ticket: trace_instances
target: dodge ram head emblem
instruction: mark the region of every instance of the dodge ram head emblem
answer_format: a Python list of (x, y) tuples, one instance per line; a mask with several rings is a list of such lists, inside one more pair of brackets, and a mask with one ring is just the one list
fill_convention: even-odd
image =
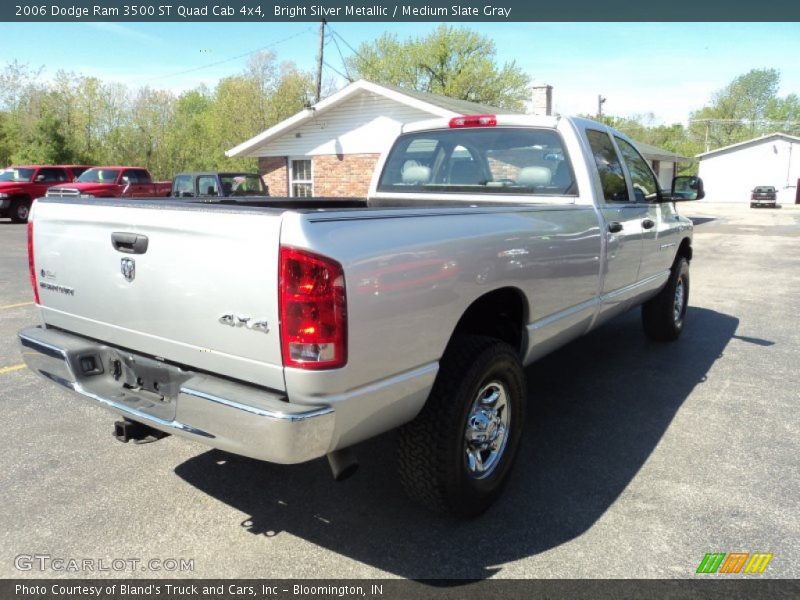
[(135, 263), (134, 259), (128, 258), (121, 258), (121, 271), (125, 279), (130, 282), (135, 279), (136, 272), (135, 267)]

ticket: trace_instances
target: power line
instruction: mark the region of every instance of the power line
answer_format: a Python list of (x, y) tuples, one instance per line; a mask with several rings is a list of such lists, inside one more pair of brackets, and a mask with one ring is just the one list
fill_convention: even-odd
[(350, 82), (352, 82), (352, 80), (349, 76), (342, 73), (335, 68), (327, 62), (323, 61), (324, 66), (325, 66)]
[(223, 64), (272, 48), (278, 45), (305, 34), (311, 31), (311, 26), (293, 35), (283, 38), (263, 47), (257, 48), (235, 56), (194, 68), (154, 77), (144, 80), (139, 80), (138, 83), (143, 84), (162, 79), (174, 77), (195, 72)]
[(340, 57), (344, 69), (346, 74), (346, 79), (351, 83), (355, 80), (350, 76), (349, 71), (347, 64), (337, 40), (335, 35), (331, 37), (336, 47)]
[(749, 119), (728, 119), (706, 118), (701, 119), (689, 119), (689, 123), (705, 123), (720, 124), (763, 125), (800, 125), (800, 121), (777, 120), (757, 119), (753, 120)]
[(334, 30), (328, 24), (328, 28), (334, 36), (339, 38), (354, 54), (363, 60), (366, 60), (360, 53), (341, 36), (338, 32)]

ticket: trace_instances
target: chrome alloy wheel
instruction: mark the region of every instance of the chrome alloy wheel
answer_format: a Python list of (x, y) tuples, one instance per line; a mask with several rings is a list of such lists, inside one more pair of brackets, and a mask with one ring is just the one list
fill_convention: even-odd
[(482, 479), (491, 475), (500, 462), (507, 444), (510, 419), (510, 408), (506, 386), (498, 381), (492, 381), (480, 389), (467, 417), (464, 439), (465, 460), (468, 473), (473, 479)]
[(680, 323), (683, 318), (683, 314), (685, 306), (685, 284), (683, 278), (680, 278), (677, 283), (675, 289), (675, 293), (673, 305), (673, 319), (675, 323)]

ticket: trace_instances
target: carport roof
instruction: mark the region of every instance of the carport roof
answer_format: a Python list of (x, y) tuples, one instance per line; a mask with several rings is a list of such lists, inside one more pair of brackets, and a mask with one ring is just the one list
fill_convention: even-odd
[(671, 151), (652, 145), (644, 143), (638, 141), (634, 141), (635, 145), (644, 156), (651, 160), (655, 160), (667, 162), (684, 163), (691, 162), (691, 159), (683, 156)]

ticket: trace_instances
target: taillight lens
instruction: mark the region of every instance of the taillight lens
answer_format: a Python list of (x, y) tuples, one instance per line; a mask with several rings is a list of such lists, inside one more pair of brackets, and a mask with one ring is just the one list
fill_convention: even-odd
[(27, 240), (28, 256), (30, 279), (33, 290), (35, 303), (40, 305), (40, 300), (36, 274), (33, 239), (34, 237), (34, 224), (32, 220), (29, 220), (27, 226)]
[(497, 119), (495, 115), (467, 115), (453, 118), (449, 121), (449, 127), (452, 128), (477, 127), (492, 127), (497, 125)]
[(328, 258), (302, 250), (281, 246), (279, 262), (279, 300), (281, 345), (284, 365), (305, 369), (329, 369), (345, 366), (347, 358), (347, 346), (346, 294), (343, 269), (339, 263)]

